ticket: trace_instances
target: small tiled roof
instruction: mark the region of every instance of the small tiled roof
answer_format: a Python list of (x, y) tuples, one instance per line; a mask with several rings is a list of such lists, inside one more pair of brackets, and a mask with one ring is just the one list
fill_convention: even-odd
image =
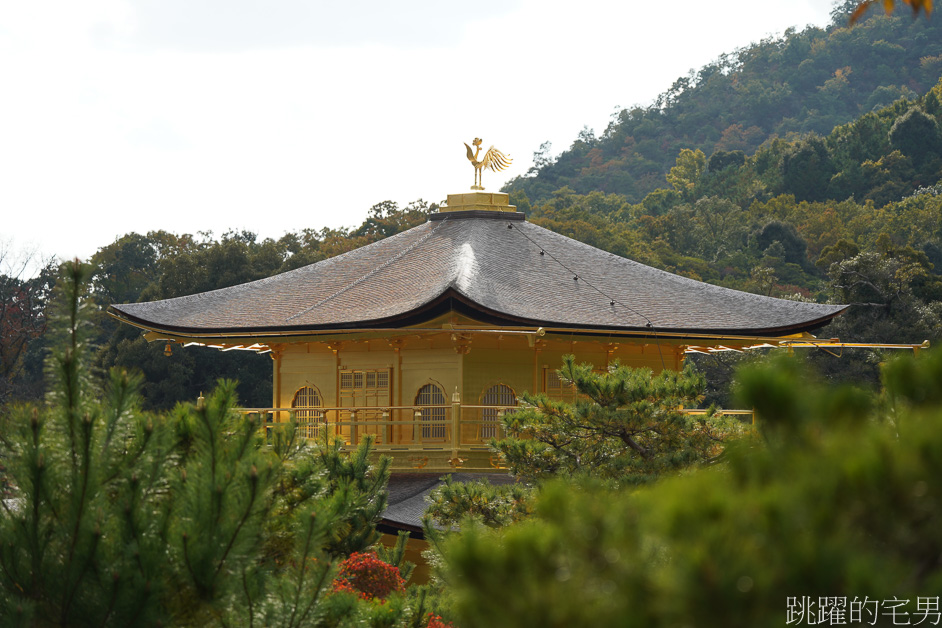
[(644, 330), (755, 335), (779, 335), (810, 330), (822, 326), (847, 307), (777, 299), (719, 287), (662, 271), (609, 253), (519, 219), (523, 215), (480, 212), (459, 212), (437, 215), (427, 223), (348, 253), (270, 278), (200, 294), (152, 302), (111, 306), (114, 312), (131, 323), (172, 333), (233, 333), (394, 327), (417, 321), (422, 314), (447, 305), (497, 323), (606, 330)]
[(450, 475), (453, 482), (459, 483), (486, 480), (493, 485), (503, 485), (515, 483), (515, 479), (508, 473), (413, 473), (392, 473), (387, 487), (388, 495), (387, 507), (381, 516), (380, 526), (384, 531), (405, 530), (412, 532), (412, 538), (424, 538), (422, 531), (422, 519), (429, 505), (426, 498), (433, 490), (443, 484), (443, 475)]

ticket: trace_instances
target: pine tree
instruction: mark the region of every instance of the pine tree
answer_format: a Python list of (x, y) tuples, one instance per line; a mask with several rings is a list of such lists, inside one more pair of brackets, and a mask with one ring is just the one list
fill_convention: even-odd
[(384, 456), (374, 466), (370, 461), (370, 453), (373, 441), (373, 436), (367, 436), (358, 448), (347, 456), (341, 450), (341, 441), (337, 439), (321, 444), (317, 451), (319, 462), (327, 471), (328, 495), (339, 497), (346, 506), (346, 512), (332, 532), (327, 548), (328, 552), (336, 556), (347, 556), (355, 552), (362, 552), (379, 542), (380, 535), (375, 528), (387, 504), (386, 486), (389, 480), (391, 459)]
[(141, 379), (113, 369), (102, 387), (89, 370), (89, 304), (82, 299), (89, 269), (77, 262), (65, 265), (52, 320), (56, 342), (46, 365), (51, 389), (45, 404), (36, 408), (16, 407), (4, 414), (0, 440), (14, 497), (3, 502), (0, 532), (0, 616), (20, 625), (148, 625), (160, 619), (162, 532), (167, 521), (168, 501), (162, 470), (170, 448), (165, 433), (154, 418), (139, 411)]
[(562, 380), (573, 384), (581, 397), (573, 403), (554, 401), (543, 395), (524, 395), (525, 408), (504, 417), (507, 438), (491, 443), (501, 453), (514, 475), (527, 481), (582, 474), (634, 483), (646, 482), (665, 472), (712, 460), (722, 451), (722, 442), (728, 434), (742, 429), (739, 424), (719, 416), (689, 416), (678, 409), (696, 402), (702, 395), (705, 385), (704, 377), (689, 367), (682, 371), (665, 370), (654, 376), (649, 369), (636, 369), (615, 363), (607, 372), (597, 374), (589, 364), (576, 365), (573, 356), (565, 356), (559, 374)]
[(257, 559), (263, 547), (265, 522), (271, 511), (272, 491), (281, 463), (272, 450), (265, 446), (265, 440), (255, 421), (236, 412), (235, 382), (222, 381), (202, 406), (178, 405), (173, 414), (182, 452), (179, 469), (170, 484), (173, 495), (172, 521), (168, 531), (173, 570), (174, 588), (178, 591), (180, 622), (203, 623), (202, 614), (217, 616), (227, 610), (241, 613), (247, 585), (257, 579), (260, 566)]
[(885, 366), (883, 395), (811, 380), (802, 362), (773, 359), (740, 372), (737, 385), (743, 402), (756, 405), (761, 440), (751, 439), (728, 446), (725, 464), (673, 476), (633, 491), (573, 485), (561, 479), (544, 484), (528, 521), (498, 529), (468, 523), (444, 544), (445, 577), (453, 594), (456, 622), (463, 628), (570, 626), (768, 626), (830, 624), (883, 625), (929, 623), (939, 617), (936, 593), (942, 581), (942, 430), (942, 353), (934, 350), (904, 357)]
[[(43, 406), (5, 408), (0, 418), (0, 443), (13, 496), (0, 502), (0, 619), (5, 626), (230, 625), (302, 626), (307, 625), (420, 625), (424, 603), (411, 604), (399, 593), (390, 596), (382, 613), (367, 601), (330, 594), (337, 563), (353, 552), (372, 550), (379, 537), (375, 525), (384, 507), (390, 461), (370, 464), (372, 441), (366, 440), (349, 457), (335, 440), (311, 448), (290, 423), (266, 436), (256, 418), (237, 412), (236, 383), (223, 380), (201, 405), (180, 404), (167, 416), (141, 412), (141, 378), (113, 368), (102, 383), (89, 368), (90, 304), (84, 298), (89, 268), (77, 262), (65, 266), (53, 319), (55, 337), (47, 364), (50, 395)], [(407, 578), (410, 567), (403, 562), (404, 538), (396, 547), (379, 553)]]
[(508, 485), (492, 485), (486, 481), (455, 483), (448, 479), (430, 494), (430, 506), (423, 521), (426, 538), (438, 548), (449, 535), (440, 526), (453, 527), (466, 517), (494, 529), (523, 521), (533, 514), (533, 501), (542, 482), (560, 477), (591, 486), (601, 482), (616, 485), (649, 483), (661, 475), (718, 460), (726, 440), (747, 430), (743, 424), (722, 414), (688, 415), (679, 409), (701, 399), (706, 385), (703, 375), (690, 366), (679, 372), (666, 369), (655, 376), (649, 369), (636, 369), (615, 363), (604, 373), (595, 372), (591, 364), (576, 365), (572, 355), (567, 355), (558, 373), (561, 381), (571, 384), (580, 397), (573, 402), (553, 400), (544, 395), (523, 395), (524, 408), (504, 416), (505, 438), (490, 441), (519, 482)]

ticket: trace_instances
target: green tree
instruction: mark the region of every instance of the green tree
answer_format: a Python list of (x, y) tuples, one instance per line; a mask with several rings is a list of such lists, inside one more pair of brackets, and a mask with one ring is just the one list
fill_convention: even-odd
[(937, 339), (942, 326), (942, 279), (930, 271), (930, 265), (924, 253), (911, 248), (890, 246), (881, 253), (865, 252), (831, 265), (829, 272), (832, 288), (839, 302), (851, 304), (855, 307), (854, 316), (842, 317), (837, 322), (849, 336), (872, 342), (920, 342), (926, 338)]
[(491, 447), (499, 452), (518, 482), (496, 486), (484, 481), (457, 483), (448, 479), (429, 496), (431, 504), (424, 521), (426, 536), (438, 548), (448, 535), (440, 530), (471, 520), (488, 527), (500, 527), (526, 520), (533, 512), (533, 499), (544, 483), (558, 477), (577, 484), (611, 482), (617, 485), (647, 484), (662, 475), (717, 461), (726, 439), (743, 431), (741, 423), (715, 414), (693, 417), (678, 410), (701, 399), (705, 384), (703, 376), (690, 367), (681, 372), (666, 369), (654, 376), (649, 369), (636, 369), (615, 364), (605, 373), (594, 372), (591, 364), (576, 365), (573, 356), (564, 356), (559, 378), (573, 385), (581, 398), (572, 403), (551, 400), (544, 395), (523, 395), (524, 408), (504, 417), (506, 438), (491, 440)]
[(438, 209), (436, 204), (430, 205), (419, 199), (400, 209), (397, 203), (390, 201), (384, 201), (371, 207), (364, 222), (353, 234), (354, 236), (365, 235), (377, 238), (390, 236), (426, 222), (429, 214)]
[(454, 594), (456, 619), (462, 627), (610, 625), (627, 626), (779, 626), (824, 617), (850, 617), (851, 603), (857, 603), (862, 623), (891, 624), (893, 600), (902, 601), (897, 621), (919, 621), (942, 577), (942, 534), (936, 522), (942, 514), (942, 458), (942, 396), (936, 383), (942, 376), (942, 353), (934, 352), (920, 359), (906, 358), (884, 369), (885, 394), (880, 397), (808, 380), (802, 363), (773, 361), (741, 373), (740, 400), (757, 407), (759, 436), (728, 447), (725, 465), (672, 477), (632, 492), (554, 482), (545, 486), (536, 500), (534, 516), (520, 524), (494, 529), (468, 523), (445, 543), (443, 574)]
[(788, 263), (804, 266), (808, 264), (806, 243), (801, 237), (793, 225), (779, 221), (770, 221), (755, 233), (756, 243), (760, 251), (765, 251), (776, 242), (780, 244), (783, 259)]
[(444, 482), (430, 494), (430, 504), (424, 526), (433, 530), (429, 537), (436, 538), (434, 522), (441, 526), (453, 526), (459, 524), (462, 519), (471, 518), (489, 527), (498, 527), (521, 521), (532, 514), (533, 488), (522, 483), (516, 483), (508, 487), (491, 485), (486, 479), (474, 482), (454, 482), (450, 475), (444, 477)]
[(95, 268), (91, 281), (91, 293), (102, 307), (112, 303), (127, 303), (136, 301), (148, 286), (159, 279), (161, 262), (171, 256), (178, 255), (195, 247), (193, 240), (188, 236), (178, 237), (162, 230), (145, 235), (130, 233), (101, 248), (91, 257), (90, 264)]
[[(13, 497), (0, 502), (0, 617), (12, 625), (87, 626), (172, 624), (176, 626), (252, 624), (279, 626), (326, 625), (419, 625), (423, 604), (409, 605), (400, 594), (381, 610), (364, 601), (330, 594), (336, 562), (352, 552), (370, 550), (379, 537), (374, 527), (385, 503), (388, 460), (377, 466), (370, 464), (371, 441), (365, 440), (348, 458), (334, 442), (311, 448), (291, 425), (262, 432), (256, 418), (236, 412), (235, 384), (223, 381), (200, 406), (178, 405), (170, 415), (153, 415), (140, 411), (140, 379), (116, 367), (102, 385), (89, 367), (93, 304), (84, 298), (90, 268), (77, 263), (66, 265), (54, 316), (54, 346), (47, 365), (50, 382), (49, 403), (39, 407), (7, 406), (0, 414), (0, 452), (5, 460)], [(381, 555), (403, 567), (404, 542)]]
[(746, 242), (746, 229), (742, 217), (742, 210), (729, 200), (716, 197), (704, 197), (694, 203), (692, 220), (689, 226), (695, 234), (699, 244), (696, 251), (699, 257), (712, 262), (722, 259), (743, 248)]
[(892, 146), (911, 158), (919, 165), (929, 154), (939, 154), (940, 144), (939, 130), (935, 119), (919, 109), (914, 107), (895, 121), (889, 132), (889, 139)]
[(721, 150), (716, 150), (710, 157), (707, 164), (707, 168), (709, 172), (713, 173), (721, 171), (729, 167), (741, 167), (745, 162), (745, 154), (740, 150), (727, 151)]
[[(878, 238), (877, 251), (869, 250), (857, 253), (856, 248), (845, 241), (824, 259), (832, 259), (828, 269), (828, 290), (834, 301), (851, 305), (849, 310), (828, 326), (828, 335), (859, 342), (892, 343), (908, 342), (918, 344), (925, 340), (935, 343), (942, 338), (942, 278), (930, 271), (931, 265), (923, 252), (909, 247), (895, 247), (887, 236)], [(840, 353), (836, 356), (821, 352), (810, 354), (809, 361), (816, 370), (833, 382), (850, 382), (876, 390), (880, 380), (880, 365), (886, 358), (884, 353), (869, 348)]]
[(173, 552), (174, 588), (179, 592), (181, 612), (194, 614), (185, 621), (199, 623), (201, 613), (219, 614), (242, 596), (243, 580), (252, 579), (259, 566), (255, 560), (263, 544), (264, 523), (271, 510), (271, 492), (281, 462), (275, 454), (262, 446), (264, 438), (254, 421), (234, 414), (236, 401), (234, 381), (223, 381), (202, 407), (178, 406), (173, 414), (183, 452), (179, 474), (172, 478), (173, 514), (167, 537)]
[(735, 425), (715, 417), (693, 417), (678, 411), (681, 406), (695, 403), (702, 394), (705, 383), (702, 376), (689, 369), (679, 372), (667, 369), (654, 376), (649, 369), (636, 369), (616, 364), (604, 373), (595, 373), (591, 365), (576, 365), (573, 356), (565, 356), (559, 374), (563, 381), (571, 383), (583, 398), (571, 404), (552, 400), (544, 395), (524, 395), (525, 408), (504, 417), (507, 437), (491, 444), (499, 451), (514, 475), (524, 480), (542, 480), (556, 476), (569, 477), (584, 474), (632, 483), (647, 482), (663, 473), (710, 461), (720, 454), (723, 440), (729, 430), (736, 431)]
[(794, 194), (797, 200), (817, 201), (825, 199), (831, 178), (835, 173), (828, 150), (823, 140), (819, 137), (813, 136), (795, 146), (791, 151), (785, 154), (782, 167), (783, 179), (783, 184), (787, 193)]
[(686, 199), (691, 200), (696, 198), (695, 194), (700, 180), (704, 173), (706, 164), (706, 158), (703, 152), (699, 150), (682, 149), (677, 157), (675, 166), (671, 168), (666, 177), (668, 183)]
[(167, 523), (168, 503), (163, 471), (171, 448), (168, 430), (154, 418), (139, 412), (137, 391), (141, 381), (118, 369), (112, 370), (105, 386), (100, 389), (88, 372), (90, 325), (88, 321), (90, 304), (82, 299), (90, 269), (78, 264), (67, 264), (53, 321), (56, 342), (48, 363), (51, 404), (42, 408), (16, 407), (3, 414), (2, 445), (9, 479), (14, 488), (14, 499), (1, 502), (5, 514), (0, 519), (0, 615), (19, 625), (122, 625), (151, 623), (161, 617), (163, 530)]

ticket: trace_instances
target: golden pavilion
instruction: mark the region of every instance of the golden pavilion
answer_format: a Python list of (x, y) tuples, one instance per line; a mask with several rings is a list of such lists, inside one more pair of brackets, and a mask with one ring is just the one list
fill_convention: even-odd
[(680, 368), (686, 352), (736, 350), (760, 346), (816, 346), (812, 334), (847, 307), (783, 300), (723, 288), (658, 270), (595, 248), (528, 222), (509, 202), (508, 194), (474, 191), (453, 195), (425, 224), (339, 256), (255, 282), (163, 301), (110, 306), (113, 316), (145, 330), (152, 341), (271, 353), (273, 372), (273, 407), (252, 409), (279, 423), (293, 415), (309, 438), (329, 431), (352, 445), (373, 434), (378, 452), (392, 456), (394, 471), (493, 471), (501, 465), (486, 444), (501, 431), (501, 415), (515, 407), (524, 390), (566, 400), (576, 393), (555, 374), (565, 353), (601, 369), (613, 361), (656, 370)]

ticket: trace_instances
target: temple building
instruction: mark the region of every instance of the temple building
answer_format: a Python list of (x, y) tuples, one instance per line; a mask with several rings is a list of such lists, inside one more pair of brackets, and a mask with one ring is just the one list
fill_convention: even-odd
[(532, 224), (509, 203), (508, 195), (477, 190), (448, 196), (447, 204), (420, 226), (336, 257), (262, 280), (210, 292), (160, 301), (110, 306), (112, 315), (147, 332), (148, 339), (168, 343), (271, 353), (273, 369), (273, 407), (255, 410), (284, 422), (292, 412), (309, 438), (327, 431), (355, 444), (368, 434), (375, 436), (378, 451), (393, 457), (395, 471), (494, 471), (501, 463), (487, 448), (489, 438), (499, 435), (502, 414), (513, 409), (524, 390), (562, 399), (572, 398), (575, 392), (555, 375), (565, 353), (603, 369), (613, 361), (659, 370), (680, 368), (686, 352), (732, 350), (761, 346), (815, 345), (813, 332), (841, 313), (846, 307), (784, 300), (727, 289), (664, 272), (600, 250)]

